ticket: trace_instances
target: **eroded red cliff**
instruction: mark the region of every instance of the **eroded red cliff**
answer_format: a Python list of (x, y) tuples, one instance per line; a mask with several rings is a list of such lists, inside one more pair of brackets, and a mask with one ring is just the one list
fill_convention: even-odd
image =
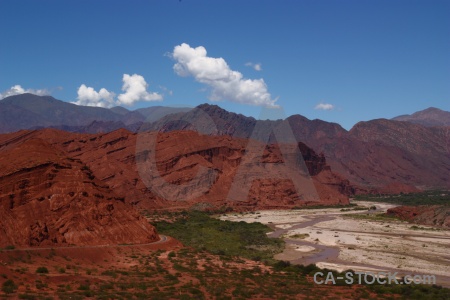
[(450, 206), (440, 205), (419, 205), (417, 206), (399, 206), (394, 208), (388, 209), (387, 214), (399, 217), (401, 219), (412, 222), (418, 224), (443, 227), (450, 228)]
[[(236, 182), (236, 176), (248, 148), (248, 140), (236, 139), (226, 136), (203, 136), (191, 131), (182, 131), (159, 134), (153, 144), (144, 146), (139, 142), (146, 139), (145, 134), (135, 134), (125, 130), (119, 130), (104, 134), (80, 134), (48, 129), (34, 131), (23, 131), (10, 134), (0, 135), (0, 200), (1, 244), (30, 245), (70, 244), (83, 245), (125, 243), (144, 243), (153, 241), (158, 238), (154, 228), (138, 215), (134, 208), (153, 210), (184, 209), (193, 207), (207, 209), (230, 208), (236, 210), (297, 207), (312, 204), (348, 204), (349, 182), (332, 173), (323, 155), (319, 155), (302, 143), (290, 147), (298, 147), (309, 175), (306, 180), (320, 198), (318, 202), (311, 202), (303, 190), (298, 194), (292, 181), (280, 175), (289, 171), (287, 165), (275, 169), (274, 165), (284, 161), (278, 145), (267, 145), (260, 160), (252, 161), (251, 168), (241, 172), (245, 177), (259, 169), (270, 175), (253, 180), (246, 197), (236, 200), (229, 196), (230, 187)], [(159, 181), (139, 172), (137, 161), (148, 156), (153, 147), (155, 151), (156, 170), (150, 175), (159, 177)], [(157, 191), (167, 184), (166, 195)]]
[[(123, 197), (116, 194), (103, 182), (96, 178), (88, 166), (46, 141), (45, 133), (40, 135), (14, 136), (1, 135), (0, 143), (0, 246), (10, 245), (23, 246), (67, 245), (96, 245), (130, 243), (149, 243), (159, 239), (154, 228), (131, 207), (123, 202)], [(60, 133), (61, 139), (65, 137)]]

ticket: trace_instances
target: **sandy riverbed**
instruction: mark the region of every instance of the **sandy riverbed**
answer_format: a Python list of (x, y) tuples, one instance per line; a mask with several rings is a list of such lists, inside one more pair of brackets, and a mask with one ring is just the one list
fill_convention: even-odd
[[(437, 230), (427, 226), (420, 226), (419, 230), (411, 228), (413, 224), (387, 219), (376, 220), (365, 218), (367, 211), (344, 211), (334, 208), (332, 209), (311, 209), (280, 211), (260, 211), (255, 213), (231, 214), (220, 217), (224, 220), (252, 222), (260, 222), (270, 226), (275, 229), (269, 236), (282, 236), (286, 242), (286, 248), (284, 252), (277, 255), (277, 259), (288, 260), (294, 263), (316, 263), (319, 267), (340, 270), (351, 269), (358, 271), (372, 271), (376, 270), (397, 271), (404, 275), (409, 274), (428, 274), (438, 276), (438, 283), (450, 286), (450, 230)], [(393, 206), (389, 204), (357, 201), (358, 206), (370, 207), (374, 204), (377, 208), (377, 212), (382, 212)], [(363, 215), (363, 218), (353, 217), (355, 215)]]

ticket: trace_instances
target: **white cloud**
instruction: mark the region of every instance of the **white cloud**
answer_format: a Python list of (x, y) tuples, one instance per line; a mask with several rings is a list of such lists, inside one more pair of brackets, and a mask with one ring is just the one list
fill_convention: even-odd
[(326, 103), (320, 103), (315, 106), (316, 111), (317, 110), (332, 110), (336, 107), (334, 105)]
[(77, 95), (78, 93), (77, 101), (71, 103), (84, 106), (107, 107), (111, 107), (115, 105), (114, 96), (116, 95), (112, 92), (110, 92), (104, 88), (100, 89), (98, 93), (91, 87), (87, 87), (84, 83), (78, 88)]
[(123, 76), (123, 85), (122, 89), (125, 93), (118, 95), (118, 104), (131, 105), (138, 101), (160, 101), (163, 99), (162, 95), (155, 92), (150, 93), (147, 91), (148, 85), (145, 80), (144, 77), (136, 74), (131, 75), (125, 74)]
[(115, 93), (109, 91), (102, 87), (97, 93), (93, 87), (87, 87), (84, 83), (79, 87), (77, 93), (78, 94), (77, 101), (71, 103), (86, 106), (107, 107), (105, 108), (121, 105), (132, 105), (138, 101), (159, 101), (163, 99), (162, 95), (154, 92), (150, 94), (147, 90), (148, 86), (143, 76), (135, 74), (131, 75), (124, 73), (123, 78), (122, 94), (118, 95), (117, 100), (115, 98)]
[(244, 65), (250, 67), (251, 67), (255, 70), (258, 71), (262, 71), (262, 64), (260, 63), (256, 63), (248, 62)]
[(173, 68), (176, 73), (180, 76), (193, 76), (196, 81), (205, 84), (211, 88), (211, 94), (209, 99), (213, 101), (226, 100), (239, 103), (272, 107), (276, 107), (275, 103), (278, 99), (272, 99), (271, 96), (263, 79), (245, 79), (240, 72), (231, 70), (226, 61), (222, 58), (218, 58), (208, 57), (206, 49), (202, 46), (194, 48), (185, 43), (175, 47), (172, 56), (176, 63)]
[(15, 85), (10, 88), (10, 89), (3, 91), (5, 92), (0, 93), (0, 100), (7, 97), (20, 94), (29, 93), (41, 96), (45, 95), (49, 95), (50, 93), (48, 90), (44, 89), (25, 89), (20, 85)]

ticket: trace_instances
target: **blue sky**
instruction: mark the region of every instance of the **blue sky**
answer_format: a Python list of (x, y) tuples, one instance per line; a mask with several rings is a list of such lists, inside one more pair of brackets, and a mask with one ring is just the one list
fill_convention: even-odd
[[(450, 111), (450, 1), (367, 1), (363, 0), (351, 1), (229, 1), (162, 0), (158, 1), (17, 1), (0, 0), (0, 92), (4, 95), (12, 86), (19, 85), (25, 90), (44, 90), (51, 93), (55, 98), (71, 102), (80, 101), (79, 88), (84, 85), (83, 103), (100, 95), (100, 90), (105, 89), (102, 96), (112, 103), (131, 103), (130, 109), (154, 105), (174, 105), (195, 106), (202, 103), (215, 103), (228, 110), (257, 117), (262, 109), (252, 104), (266, 104), (271, 101), (284, 108), (287, 115), (300, 114), (312, 119), (316, 118), (339, 123), (348, 129), (358, 121), (384, 117), (389, 118), (433, 106)], [(148, 86), (146, 91), (141, 90), (143, 79)], [(315, 109), (318, 104), (331, 104), (320, 106), (329, 110)], [(128, 83), (129, 87), (122, 92), (123, 83)], [(254, 102), (250, 95), (258, 95)], [(178, 72), (173, 66), (178, 63)]]

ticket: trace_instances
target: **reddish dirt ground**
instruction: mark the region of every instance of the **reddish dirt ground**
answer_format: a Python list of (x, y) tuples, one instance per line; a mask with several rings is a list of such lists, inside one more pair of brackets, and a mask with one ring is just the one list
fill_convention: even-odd
[[(374, 299), (378, 296), (358, 286), (348, 286), (316, 285), (309, 276), (294, 277), (284, 272), (275, 271), (262, 263), (240, 258), (229, 260), (222, 257), (184, 247), (176, 239), (168, 238), (165, 242), (148, 245), (122, 245), (106, 247), (89, 247), (22, 250), (21, 249), (3, 250), (0, 254), (0, 285), (10, 278), (18, 285), (16, 292), (8, 295), (12, 300), (25, 295), (33, 299), (44, 299), (50, 296), (59, 299), (79, 299), (87, 297), (114, 299), (125, 297), (131, 299), (172, 299), (215, 298), (219, 295), (224, 299), (244, 298), (261, 299), (277, 299), (283, 295), (288, 299), (304, 299), (314, 297), (318, 299), (346, 299), (363, 296)], [(48, 273), (37, 273), (38, 267), (47, 267)]]

